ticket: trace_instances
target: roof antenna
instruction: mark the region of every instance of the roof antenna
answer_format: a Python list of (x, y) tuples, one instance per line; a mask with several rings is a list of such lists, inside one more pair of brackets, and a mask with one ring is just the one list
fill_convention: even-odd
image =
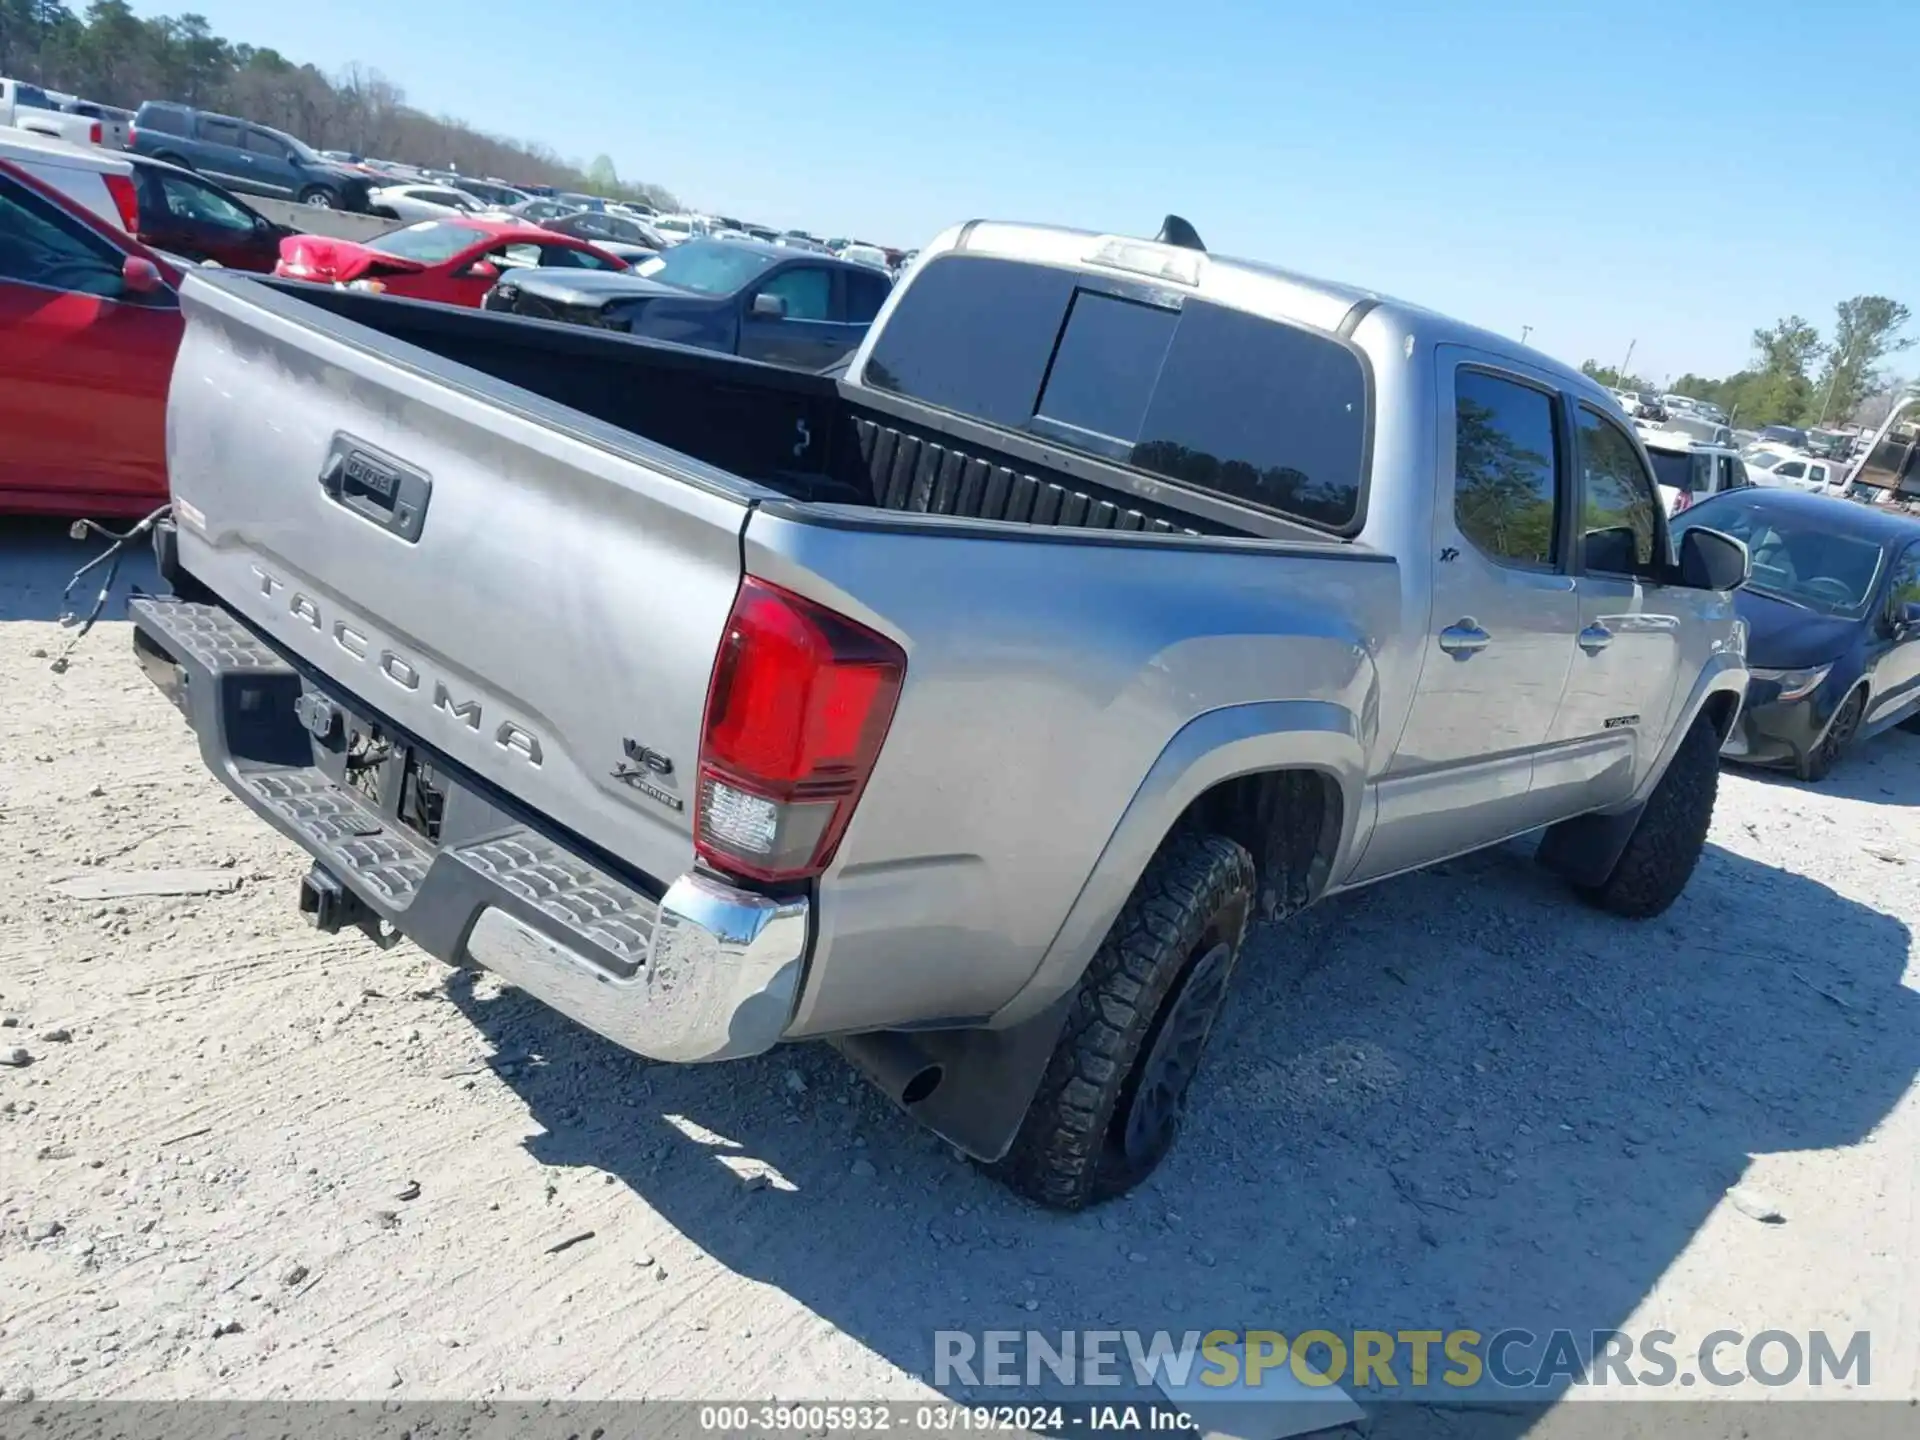
[(1207, 249), (1195, 228), (1186, 220), (1178, 215), (1168, 214), (1163, 221), (1162, 227), (1155, 239), (1157, 243), (1203, 252)]

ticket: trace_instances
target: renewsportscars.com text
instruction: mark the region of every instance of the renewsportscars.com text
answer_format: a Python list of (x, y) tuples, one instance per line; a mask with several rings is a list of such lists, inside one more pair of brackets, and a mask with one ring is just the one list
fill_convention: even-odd
[(1391, 1390), (1439, 1385), (1463, 1391), (1488, 1384), (1513, 1391), (1577, 1385), (1628, 1389), (1791, 1385), (1867, 1387), (1871, 1384), (1871, 1336), (1863, 1330), (1843, 1336), (1814, 1332), (1716, 1330), (1690, 1342), (1667, 1330), (1534, 1331), (1510, 1327), (1489, 1333), (1470, 1329), (1306, 1330), (1291, 1336), (1272, 1330), (1144, 1331), (1127, 1330), (935, 1332), (934, 1385), (1033, 1387), (1049, 1381), (1075, 1386), (1166, 1384), (1174, 1389), (1258, 1390), (1265, 1378), (1285, 1375), (1306, 1386)]

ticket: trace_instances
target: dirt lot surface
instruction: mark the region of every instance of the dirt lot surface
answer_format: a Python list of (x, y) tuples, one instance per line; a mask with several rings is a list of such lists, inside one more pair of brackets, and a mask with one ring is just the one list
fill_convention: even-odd
[[(649, 1067), (485, 977), (304, 927), (292, 904), (305, 861), (205, 773), (183, 723), (131, 662), (125, 624), (105, 623), (59, 675), (58, 586), (75, 552), (50, 529), (12, 525), (0, 533), (0, 1052), (0, 1072), (0, 1386), (45, 1397), (928, 1396), (936, 1328), (1667, 1327), (1691, 1342), (1713, 1329), (1873, 1332), (1873, 1393), (1920, 1395), (1919, 982), (1910, 929), (1920, 918), (1920, 739), (1878, 739), (1821, 788), (1734, 772), (1724, 779), (1709, 852), (1681, 904), (1651, 924), (1622, 923), (1582, 909), (1516, 845), (1374, 888), (1254, 940), (1183, 1139), (1159, 1176), (1132, 1197), (1076, 1218), (1037, 1212), (992, 1184), (881, 1102), (830, 1052), (811, 1046), (716, 1068)], [(161, 870), (204, 871), (190, 895), (78, 898), (75, 885)]]

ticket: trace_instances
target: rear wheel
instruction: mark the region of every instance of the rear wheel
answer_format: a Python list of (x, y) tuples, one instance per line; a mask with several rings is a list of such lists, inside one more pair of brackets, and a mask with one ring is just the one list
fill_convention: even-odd
[(1827, 731), (1816, 748), (1796, 761), (1796, 774), (1804, 781), (1817, 783), (1827, 778), (1850, 747), (1858, 732), (1864, 713), (1866, 698), (1864, 690), (1856, 688), (1846, 699), (1828, 726)]
[(1697, 718), (1647, 802), (1634, 829), (1607, 879), (1601, 885), (1576, 887), (1584, 899), (1599, 907), (1628, 918), (1649, 918), (1663, 913), (1683, 892), (1703, 851), (1717, 795), (1719, 732), (1706, 716)]
[(332, 192), (324, 187), (316, 186), (303, 191), (299, 197), (300, 203), (316, 209), (336, 209), (336, 199)]
[(1252, 907), (1255, 879), (1251, 858), (1243, 847), (1225, 837), (1194, 831), (1171, 836), (1151, 862), (1084, 975), (1056, 1049), (1011, 1149), (991, 1170), (1013, 1188), (1044, 1204), (1072, 1211), (1124, 1192), (1148, 1176), (1172, 1146), (1214, 1022), (1222, 1007)]

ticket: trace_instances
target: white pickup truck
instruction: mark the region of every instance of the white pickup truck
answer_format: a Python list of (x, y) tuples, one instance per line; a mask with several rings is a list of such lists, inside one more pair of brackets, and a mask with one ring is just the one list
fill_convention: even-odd
[[(48, 92), (34, 85), (8, 78), (0, 78), (0, 124), (78, 144), (104, 145), (108, 142), (108, 126), (114, 122), (64, 111)], [(125, 144), (124, 125), (121, 129), (120, 147)]]

